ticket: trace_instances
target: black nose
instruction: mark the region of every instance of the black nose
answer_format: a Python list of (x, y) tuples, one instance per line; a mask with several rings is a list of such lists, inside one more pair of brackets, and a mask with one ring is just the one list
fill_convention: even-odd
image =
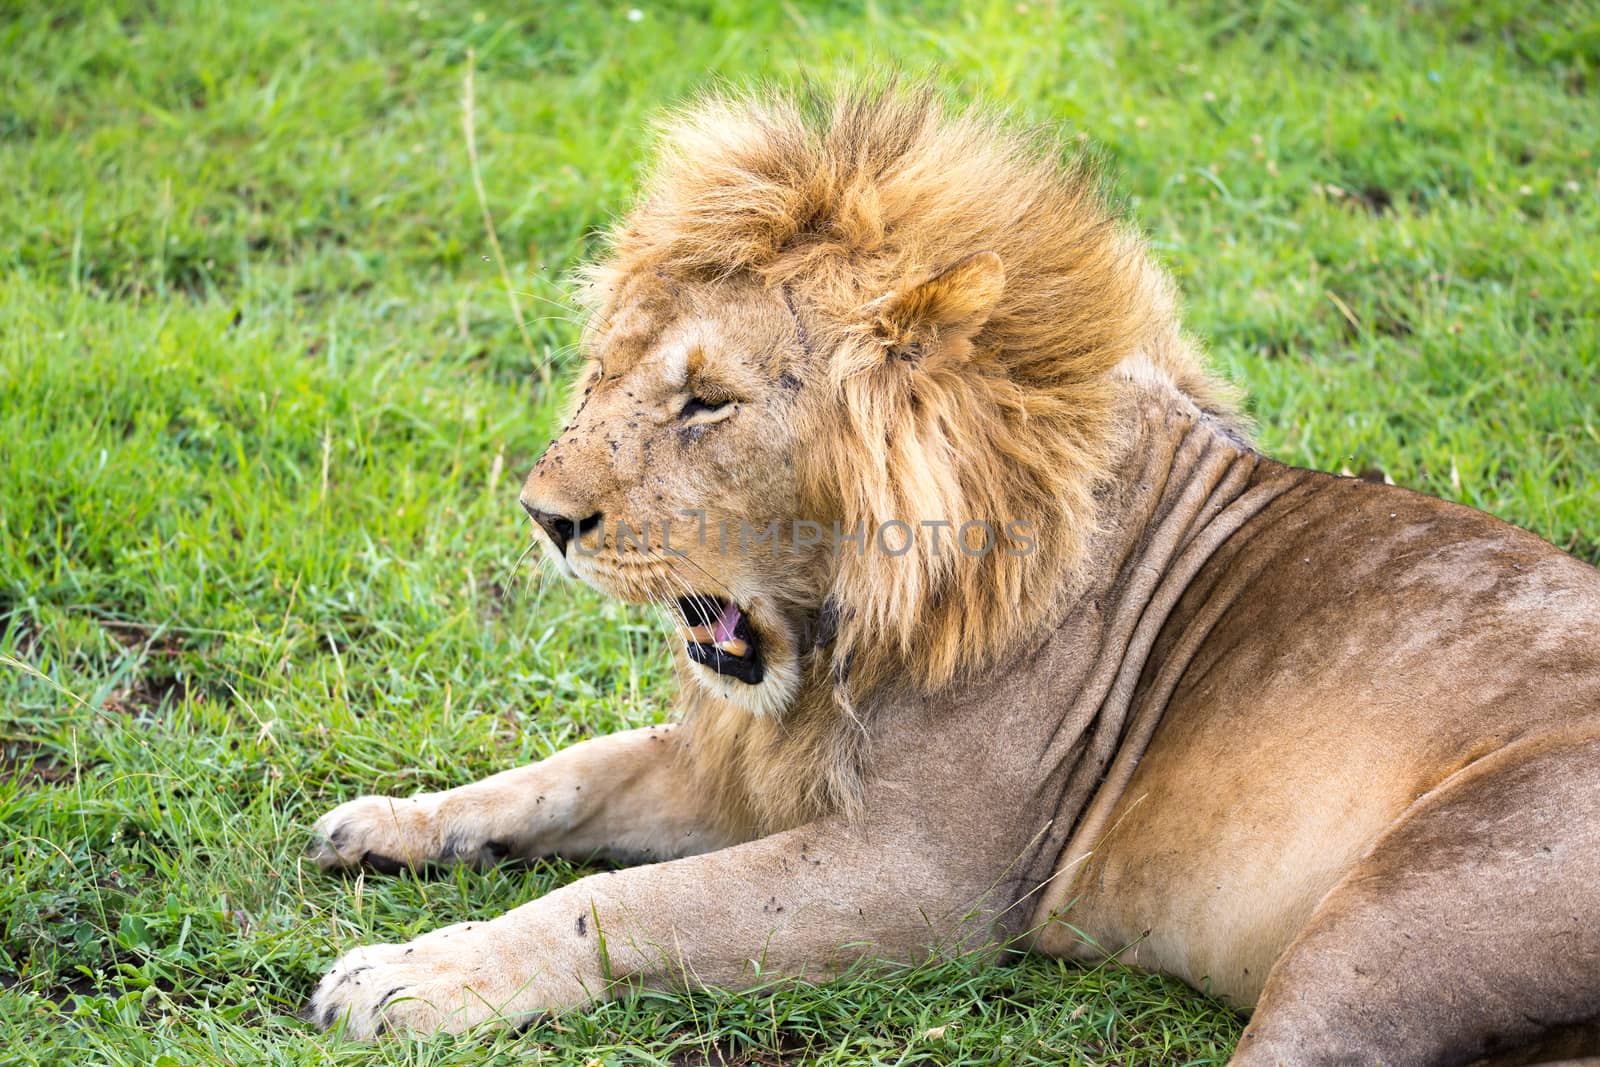
[(533, 519), (549, 536), (559, 553), (565, 554), (569, 544), (575, 537), (587, 533), (598, 525), (601, 515), (596, 513), (576, 522), (568, 517), (542, 510), (524, 501), (523, 505)]

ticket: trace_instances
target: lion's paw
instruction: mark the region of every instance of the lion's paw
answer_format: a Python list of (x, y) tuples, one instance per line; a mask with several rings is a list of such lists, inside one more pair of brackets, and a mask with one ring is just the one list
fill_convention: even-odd
[[(527, 1001), (535, 991), (516, 981), (516, 967), (508, 967), (481, 932), (487, 924), (466, 923), (437, 930), (408, 944), (380, 944), (356, 948), (340, 958), (319, 983), (306, 1010), (306, 1017), (322, 1029), (341, 1027), (346, 1035), (367, 1040), (391, 1031), (459, 1033), (490, 1020), (507, 1021), (516, 1018), (513, 1001)], [(524, 1009), (519, 1015), (531, 1015), (534, 1009)]]
[(364, 796), (341, 805), (317, 820), (305, 855), (324, 870), (347, 869), (364, 866), (388, 873), (434, 865), (464, 864), (485, 867), (507, 858), (509, 846), (468, 825), (455, 825), (441, 814), (439, 803), (429, 796), (410, 798)]
[(338, 806), (317, 821), (305, 854), (325, 870), (356, 867), (364, 865), (392, 873), (406, 867), (417, 868), (430, 861), (435, 851), (432, 812), (417, 798), (402, 799), (379, 796), (364, 796)]

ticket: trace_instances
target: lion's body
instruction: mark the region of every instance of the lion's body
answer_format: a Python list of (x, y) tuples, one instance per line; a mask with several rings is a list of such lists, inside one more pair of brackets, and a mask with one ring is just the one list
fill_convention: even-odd
[[(986, 118), (947, 119), (933, 102), (885, 92), (819, 103), (710, 101), (671, 130), (665, 165), (589, 280), (595, 313), (574, 417), (529, 478), (522, 497), (562, 567), (607, 592), (674, 611), (681, 631), (679, 725), (603, 737), (471, 786), (404, 800), (359, 798), (322, 819), (316, 853), (326, 866), (483, 862), (556, 853), (651, 865), (584, 879), (497, 919), (350, 953), (318, 988), (313, 1011), (370, 1033), (385, 1023), (428, 1028), (579, 1005), (610, 993), (612, 976), (646, 985), (739, 984), (761, 973), (820, 978), (861, 955), (904, 960), (1011, 939), (1060, 956), (1118, 958), (1175, 974), (1255, 1012), (1237, 1062), (1457, 1063), (1554, 1038), (1588, 1040), (1600, 1004), (1600, 573), (1485, 515), (1391, 487), (1288, 468), (1252, 450), (1232, 399), (1179, 328), (1166, 278), (1101, 206), (1088, 179)], [(833, 531), (908, 525), (904, 552), (873, 539), (820, 546), (799, 523)], [(927, 522), (993, 528), (982, 553), (928, 535)], [(728, 549), (727, 525), (773, 526), (767, 553)], [(684, 512), (698, 515), (699, 538), (665, 528)]]
[[(1308, 472), (1293, 472), (1295, 486), (1229, 540), (1188, 587), (1157, 643), (1151, 662), (1170, 671), (1175, 654), (1186, 660), (1149, 748), (1108, 817), (1102, 837), (1063, 857), (1077, 872), (1051, 895), (1057, 901), (1077, 896), (1071, 920), (1110, 946), (1130, 945), (1124, 959), (1174, 973), (1247, 1006), (1254, 1003), (1272, 965), (1327, 892), (1417, 803), (1470, 766), (1507, 749), (1580, 730), (1600, 738), (1600, 573), (1531, 536), (1477, 512), (1400, 489)], [(1071, 939), (1052, 927), (1043, 940), (1049, 949)], [(1474, 898), (1470, 883), (1461, 890), (1489, 916), (1496, 905)]]
[[(1177, 680), (1168, 696), (1157, 687), (1161, 721), (1128, 781), (1100, 800), (1106, 813), (1074, 841), (1038, 918), (1060, 906), (1065, 920), (1126, 961), (1175, 974), (1242, 1007), (1254, 1005), (1276, 962), (1335, 885), (1355, 871), (1374, 846), (1475, 764), (1553, 745), (1581, 745), (1600, 738), (1600, 572), (1486, 515), (1400, 489), (1284, 468), (1263, 459), (1258, 477), (1288, 480), (1292, 486), (1228, 539), (1184, 591), (1153, 648), (1145, 685), (1162, 673)], [(1463, 840), (1463, 877), (1437, 905), (1477, 939), (1501, 934), (1508, 955), (1525, 951), (1514, 936), (1537, 898), (1486, 899), (1468, 871), (1517, 860), (1483, 840)], [(1600, 837), (1600, 771), (1595, 768), (1589, 806), (1560, 812), (1570, 823), (1531, 845), (1572, 849)], [(1044, 922), (1038, 944), (1047, 952), (1093, 954), (1065, 924)], [(1402, 944), (1364, 945), (1353, 967), (1391, 968)], [(1565, 952), (1588, 969), (1590, 995), (1600, 992), (1600, 961), (1584, 951), (1577, 928)], [(1559, 900), (1564, 926), (1594, 906)]]

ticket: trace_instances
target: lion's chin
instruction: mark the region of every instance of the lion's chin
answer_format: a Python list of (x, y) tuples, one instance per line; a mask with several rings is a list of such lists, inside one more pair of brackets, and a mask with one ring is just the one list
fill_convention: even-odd
[(761, 682), (753, 684), (735, 680), (690, 659), (687, 669), (690, 675), (707, 693), (757, 716), (780, 717), (791, 705), (798, 690), (799, 672), (792, 657), (779, 660), (768, 659), (764, 666), (764, 674)]

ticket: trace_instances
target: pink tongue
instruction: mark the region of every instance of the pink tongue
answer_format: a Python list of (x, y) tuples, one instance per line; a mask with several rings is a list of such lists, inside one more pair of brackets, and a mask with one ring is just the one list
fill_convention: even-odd
[(719, 644), (733, 638), (735, 629), (741, 618), (741, 613), (738, 607), (730, 601), (723, 609), (721, 614), (713, 625), (713, 636), (714, 642)]

